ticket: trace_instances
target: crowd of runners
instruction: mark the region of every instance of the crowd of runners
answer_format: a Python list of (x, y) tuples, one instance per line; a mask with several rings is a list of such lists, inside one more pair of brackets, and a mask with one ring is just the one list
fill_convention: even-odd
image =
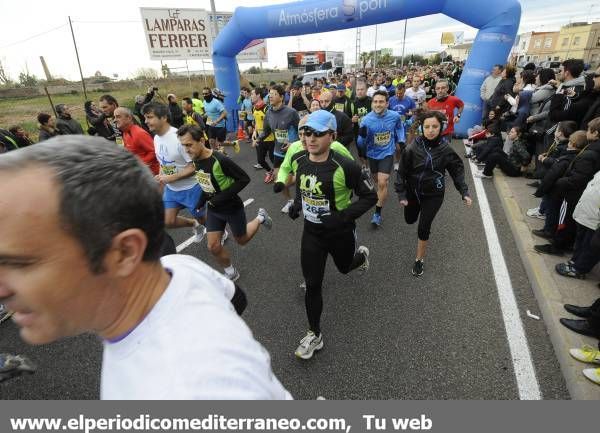
[[(233, 263), (226, 241), (231, 236), (239, 246), (247, 244), (262, 230), (277, 230), (264, 207), (249, 219), (239, 193), (250, 183), (249, 169), (264, 171), (265, 194), (281, 194), (281, 211), (294, 220), (302, 216), (304, 221), (299, 258), (303, 276), (308, 330), (293, 353), (299, 358), (308, 359), (324, 346), (321, 318), (323, 311), (322, 283), (329, 254), (340, 273), (369, 271), (369, 249), (357, 242), (356, 220), (368, 212), (374, 230), (385, 224), (384, 214), (402, 208), (406, 223), (418, 225), (415, 259), (409, 272), (417, 278), (424, 274), (427, 245), (436, 216), (444, 201), (448, 173), (465, 206), (472, 205), (463, 160), (451, 145), (455, 125), (460, 122), (464, 104), (454, 93), (463, 67), (459, 63), (442, 67), (409, 67), (397, 70), (350, 73), (308, 83), (296, 80), (241, 88), (238, 100), (239, 129), (235, 137), (227, 133), (226, 124), (233, 121), (222, 102), (223, 94), (217, 89), (206, 88), (178, 101), (177, 95), (169, 94), (166, 105), (155, 100), (156, 87), (137, 97), (133, 111), (121, 105), (111, 94), (85, 104), (89, 135), (99, 136), (125, 148), (145, 165), (162, 197), (163, 222), (148, 221), (155, 238), (145, 240), (170, 271), (186, 267), (225, 289), (227, 298), (241, 315), (246, 301), (242, 290), (235, 284), (226, 285), (216, 273), (201, 265), (172, 257), (176, 247), (164, 228), (190, 230), (196, 242), (207, 241), (207, 247), (225, 278), (235, 283), (245, 272)], [(465, 143), (474, 149), (466, 155), (486, 164), (479, 177), (489, 177), (496, 166), (504, 169), (519, 149), (518, 138), (521, 117), (503, 115), (499, 106), (520, 107), (519, 100), (530, 74), (521, 73), (520, 88), (508, 90), (508, 82), (516, 76), (511, 66), (496, 66), (491, 76), (499, 78), (492, 89), (481, 87), (486, 109), (482, 124)], [(40, 151), (39, 162), (57, 169), (47, 156), (57, 144), (73, 144), (84, 131), (74, 126), (67, 106), (56, 106), (59, 120), (40, 112), (40, 140), (52, 138)], [(35, 160), (36, 148), (20, 141), (26, 132), (0, 130), (4, 151), (28, 148), (14, 153), (13, 167), (25, 164), (22, 153)], [(128, 327), (98, 333), (105, 338), (105, 359), (117, 363), (118, 353), (110, 343), (118, 344), (132, 332)], [(120, 238), (123, 264), (116, 257), (114, 267), (125, 273), (128, 252), (134, 253), (138, 240), (133, 234)], [(104, 396), (124, 397), (114, 390), (127, 377), (112, 373), (103, 378)], [(242, 146), (250, 146), (256, 150), (256, 165), (245, 167), (235, 159)], [(504, 156), (491, 148), (504, 131), (516, 145)], [(0, 299), (8, 298), (8, 308), (0, 306), (0, 322), (10, 316), (10, 293), (0, 292)], [(285, 396), (276, 379), (268, 381), (275, 396)], [(99, 153), (96, 157), (114, 158), (119, 167), (119, 153)], [(118, 226), (125, 230), (144, 226), (144, 221)], [(95, 177), (112, 176), (99, 165)], [(397, 204), (390, 202), (390, 184), (397, 195)], [(268, 358), (255, 354), (254, 362), (268, 363)], [(29, 335), (28, 341), (46, 341), (42, 336)], [(27, 320), (17, 313), (15, 322), (27, 325)], [(9, 152), (0, 168), (8, 171)], [(88, 147), (98, 146), (98, 142), (84, 141)], [(135, 214), (142, 219), (152, 217), (143, 213)], [(592, 131), (600, 129), (591, 122)]]

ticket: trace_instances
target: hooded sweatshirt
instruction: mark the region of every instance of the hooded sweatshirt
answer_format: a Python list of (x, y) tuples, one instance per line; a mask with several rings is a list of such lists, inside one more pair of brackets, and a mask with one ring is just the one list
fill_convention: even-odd
[(285, 157), (285, 153), (282, 149), (286, 144), (290, 144), (298, 140), (298, 133), (299, 115), (297, 111), (292, 108), (282, 105), (279, 110), (269, 109), (265, 116), (263, 130), (258, 137), (261, 142), (272, 133), (275, 135), (275, 145), (274, 154), (281, 158)]

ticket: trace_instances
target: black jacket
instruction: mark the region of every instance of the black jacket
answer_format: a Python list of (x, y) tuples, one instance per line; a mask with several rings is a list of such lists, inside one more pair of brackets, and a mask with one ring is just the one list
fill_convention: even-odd
[(557, 161), (559, 158), (567, 153), (568, 139), (552, 144), (546, 153), (546, 157), (542, 163), (542, 164), (546, 169), (550, 169)]
[(86, 117), (91, 126), (95, 129), (95, 133), (99, 136), (105, 138), (109, 140), (115, 141), (115, 134), (113, 129), (110, 125), (108, 120), (105, 114), (94, 111), (90, 109), (86, 111)]
[(176, 103), (169, 103), (168, 108), (169, 108), (171, 124), (173, 127), (178, 128), (183, 125), (183, 112), (181, 107)]
[(77, 120), (76, 120), (70, 116), (67, 117), (59, 116), (56, 121), (56, 129), (63, 135), (83, 135), (84, 133), (83, 129)]
[[(554, 160), (554, 162), (546, 172), (539, 186), (533, 195), (537, 197), (542, 197), (551, 191), (558, 179), (560, 179), (565, 173), (567, 169), (576, 156), (579, 150), (576, 149), (572, 150), (565, 150), (564, 154)], [(548, 158), (543, 162), (545, 163)]]
[(586, 130), (590, 121), (597, 117), (600, 117), (600, 92), (596, 92), (598, 91), (592, 93), (594, 99), (591, 105), (584, 116), (579, 129)]
[(419, 197), (443, 195), (445, 190), (445, 171), (447, 170), (453, 179), (455, 187), (463, 197), (469, 195), (468, 187), (465, 182), (463, 162), (456, 152), (451, 148), (446, 140), (442, 139), (436, 142), (429, 142), (422, 137), (418, 137), (407, 146), (402, 154), (395, 184), (395, 189), (400, 200), (406, 200), (410, 197), (420, 196)]
[(56, 129), (53, 130), (53, 132), (46, 130), (48, 129), (40, 128), (39, 131), (38, 141), (40, 142), (54, 137), (60, 135), (60, 131)]
[(337, 125), (337, 140), (348, 148), (354, 139), (354, 132), (353, 125), (351, 119), (347, 115), (340, 111), (335, 109), (333, 101), (326, 109), (331, 112), (335, 116)]
[(557, 198), (564, 198), (570, 195), (582, 193), (589, 182), (600, 168), (600, 139), (587, 145), (574, 159), (567, 169), (563, 177), (558, 180), (552, 190), (552, 194)]
[(154, 97), (155, 93), (154, 90), (152, 90), (146, 94), (143, 101), (141, 102), (137, 102), (135, 103), (133, 112), (138, 118), (142, 126), (145, 126), (145, 119), (141, 111), (142, 107), (146, 104), (150, 102), (151, 102)]
[(504, 96), (508, 94), (512, 95), (515, 82), (515, 78), (505, 78), (501, 79), (494, 91), (488, 103), (491, 108), (500, 107), (501, 111), (505, 111), (505, 110), (510, 104), (505, 100)]

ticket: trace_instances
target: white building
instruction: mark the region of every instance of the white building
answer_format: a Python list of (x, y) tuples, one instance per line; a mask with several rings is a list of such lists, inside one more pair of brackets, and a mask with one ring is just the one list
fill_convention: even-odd
[(515, 38), (515, 42), (511, 50), (510, 55), (510, 61), (514, 63), (519, 64), (526, 63), (530, 61), (530, 56), (527, 55), (532, 35), (533, 32), (527, 32), (519, 35)]

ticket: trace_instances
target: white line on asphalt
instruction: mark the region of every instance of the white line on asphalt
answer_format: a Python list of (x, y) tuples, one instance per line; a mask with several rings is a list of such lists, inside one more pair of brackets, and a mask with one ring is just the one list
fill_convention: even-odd
[(520, 316), (510, 277), (501, 247), (485, 190), (481, 179), (474, 176), (477, 166), (470, 161), (471, 173), (475, 186), (491, 260), (497, 287), (499, 300), (515, 373), (520, 400), (538, 400), (542, 398), (526, 336)]
[[(187, 239), (176, 247), (177, 254), (178, 253), (179, 253), (190, 246), (190, 245), (194, 243), (195, 236), (191, 236), (191, 237)], [(250, 198), (244, 201), (244, 207), (246, 207), (250, 205), (250, 204), (254, 202), (254, 198)]]

